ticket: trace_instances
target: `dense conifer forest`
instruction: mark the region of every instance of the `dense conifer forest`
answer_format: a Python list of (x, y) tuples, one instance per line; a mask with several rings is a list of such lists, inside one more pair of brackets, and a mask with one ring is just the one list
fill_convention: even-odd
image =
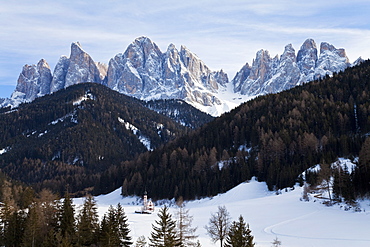
[[(354, 173), (344, 171), (336, 175), (340, 180), (347, 179), (351, 188), (343, 188), (343, 183), (337, 183), (335, 189), (340, 194), (350, 193), (353, 197), (367, 194), (369, 190), (369, 141), (364, 142), (370, 131), (370, 60), (360, 65), (322, 79), (276, 94), (261, 96), (244, 104), (195, 130), (185, 127), (154, 111), (150, 111), (147, 107), (158, 111), (157, 102), (147, 102), (145, 108), (143, 102), (111, 91), (101, 85), (81, 84), (21, 106), (15, 110), (1, 109), (0, 128), (0, 146), (5, 152), (0, 157), (1, 170), (13, 179), (32, 185), (37, 192), (46, 187), (62, 194), (68, 185), (72, 194), (79, 195), (89, 192), (93, 194), (107, 193), (122, 186), (122, 195), (141, 195), (146, 188), (154, 199), (182, 197), (188, 199), (213, 195), (225, 191), (256, 175), (260, 181), (266, 181), (270, 190), (285, 188), (301, 181), (300, 174), (309, 167), (318, 164), (330, 164), (339, 157), (360, 158)], [(129, 122), (139, 129), (143, 136), (149, 137), (153, 150), (148, 151), (135, 133), (124, 124), (119, 118)], [(308, 178), (313, 185), (317, 179), (315, 174), (308, 174)], [(166, 131), (158, 132), (158, 126), (165, 126)]]
[[(1, 108), (0, 117), (0, 150), (4, 150), (0, 158), (1, 170), (13, 179), (18, 180), (33, 186), (37, 190), (48, 188), (56, 192), (63, 193), (68, 185), (71, 193), (93, 188), (96, 193), (100, 193), (99, 184), (100, 173), (107, 170), (110, 166), (119, 164), (123, 161), (134, 159), (137, 155), (150, 149), (154, 149), (175, 138), (191, 131), (186, 125), (194, 127), (194, 119), (199, 120), (198, 124), (213, 120), (210, 116), (197, 110), (184, 102), (181, 103), (182, 111), (176, 116), (182, 123), (177, 122), (169, 117), (157, 113), (147, 107), (145, 102), (120, 94), (100, 84), (85, 83), (87, 84), (79, 84), (35, 100), (30, 103), (20, 105), (17, 109)], [(173, 101), (166, 104), (167, 110), (176, 107)], [(162, 102), (158, 101), (151, 103), (152, 107)], [(116, 187), (122, 185), (111, 182)]]
[[(189, 134), (178, 139), (150, 153), (144, 153), (134, 160), (123, 162), (119, 168), (123, 184), (122, 195), (140, 194), (145, 188), (153, 188), (149, 193), (156, 198), (170, 198), (182, 196), (187, 199), (212, 195), (229, 190), (238, 184), (256, 175), (260, 181), (266, 181), (270, 190), (292, 186), (299, 181), (299, 175), (310, 166), (322, 163), (328, 164), (335, 161), (338, 157), (358, 157), (361, 147), (368, 156), (369, 150), (363, 142), (370, 131), (370, 62), (366, 61), (361, 65), (333, 75), (278, 94), (273, 94), (259, 97), (246, 103)], [(359, 187), (354, 193), (364, 194), (368, 192), (369, 175), (363, 175), (370, 165), (369, 161), (360, 157), (359, 166), (350, 178), (350, 184)]]

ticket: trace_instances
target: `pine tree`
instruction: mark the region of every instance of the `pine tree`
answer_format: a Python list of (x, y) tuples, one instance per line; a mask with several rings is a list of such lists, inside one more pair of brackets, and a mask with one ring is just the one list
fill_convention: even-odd
[(196, 226), (194, 229), (192, 226), (193, 217), (189, 214), (189, 209), (185, 209), (185, 205), (183, 201), (181, 196), (177, 203), (179, 208), (178, 209), (176, 216), (177, 216), (177, 225), (179, 237), (182, 244), (182, 246), (196, 246), (197, 242), (193, 242), (197, 239), (198, 236), (195, 233), (197, 229)]
[(205, 230), (206, 229), (208, 234), (211, 238), (214, 243), (218, 241), (220, 241), (220, 246), (223, 247), (223, 243), (228, 233), (230, 225), (230, 219), (231, 221), (230, 215), (225, 206), (219, 206), (218, 208), (218, 212), (215, 212), (217, 213), (211, 215), (211, 217), (209, 221), (209, 225), (205, 226)]
[(99, 239), (99, 244), (102, 246), (109, 246), (110, 242), (109, 243), (110, 231), (110, 227), (108, 225), (107, 215), (105, 214), (102, 219), (100, 224)]
[(119, 203), (116, 209), (112, 206), (109, 207), (107, 216), (105, 214), (101, 223), (101, 239), (100, 241), (103, 246), (132, 246), (131, 238), (129, 235), (130, 229), (129, 231), (129, 226), (127, 222), (128, 220), (125, 214), (123, 209)]
[(72, 201), (68, 192), (67, 192), (63, 201), (62, 207), (61, 210), (61, 216), (60, 225), (61, 237), (69, 242), (73, 242), (75, 235), (75, 224), (74, 211), (74, 207)]
[(118, 203), (116, 211), (116, 214), (118, 226), (118, 235), (120, 242), (120, 246), (131, 246), (133, 243), (131, 241), (132, 238), (129, 235), (130, 231), (128, 223), (127, 224), (128, 219), (120, 203)]
[(82, 209), (78, 217), (77, 232), (79, 245), (84, 246), (89, 246), (97, 242), (97, 234), (99, 229), (98, 218), (97, 208), (95, 199), (91, 196), (87, 196), (87, 197), (84, 202)]
[(225, 246), (228, 247), (254, 247), (253, 238), (255, 238), (251, 235), (251, 231), (248, 224), (247, 227), (242, 216), (240, 214), (239, 220), (238, 222), (234, 221), (231, 226), (227, 237)]
[(165, 207), (161, 208), (158, 214), (159, 220), (154, 221), (157, 225), (158, 226), (152, 225), (153, 230), (151, 233), (151, 237), (149, 238), (150, 242), (150, 246), (155, 247), (166, 247), (181, 246), (181, 243), (176, 230), (176, 223), (172, 218), (171, 214), (168, 213), (168, 206), (163, 206)]
[(25, 247), (34, 247), (38, 245), (38, 243), (44, 242), (43, 241), (43, 237), (45, 237), (41, 235), (42, 223), (43, 222), (41, 218), (40, 212), (37, 203), (32, 204), (34, 205), (30, 205), (28, 215), (25, 224), (25, 228), (22, 240), (22, 246)]

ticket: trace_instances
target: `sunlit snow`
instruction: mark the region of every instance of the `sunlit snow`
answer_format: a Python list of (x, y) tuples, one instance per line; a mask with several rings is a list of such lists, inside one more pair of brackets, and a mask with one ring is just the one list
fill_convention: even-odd
[[(277, 237), (284, 247), (325, 247), (329, 246), (344, 247), (352, 246), (361, 247), (370, 246), (370, 210), (369, 201), (363, 201), (360, 206), (364, 209), (360, 212), (346, 211), (339, 205), (328, 207), (317, 199), (306, 202), (301, 200), (303, 188), (298, 186), (279, 193), (268, 191), (266, 184), (254, 180), (240, 184), (226, 193), (213, 197), (187, 202), (186, 206), (194, 218), (193, 225), (198, 227), (197, 231), (202, 247), (219, 246), (219, 242), (213, 245), (204, 228), (208, 223), (211, 213), (217, 212), (219, 206), (225, 206), (230, 213), (233, 220), (238, 220), (239, 214), (243, 216), (246, 222), (250, 225), (256, 246), (270, 247), (273, 240)], [(141, 236), (149, 237), (152, 230), (152, 225), (157, 218), (157, 214), (160, 206), (156, 206), (155, 213), (150, 215), (134, 214), (140, 206), (138, 197), (129, 197), (121, 198), (119, 188), (117, 190), (109, 194), (96, 197), (100, 217), (107, 212), (109, 205), (116, 205), (121, 202), (128, 217), (132, 236), (134, 241)], [(172, 204), (170, 211), (174, 217), (177, 208)], [(81, 205), (83, 199), (74, 199), (75, 205)]]

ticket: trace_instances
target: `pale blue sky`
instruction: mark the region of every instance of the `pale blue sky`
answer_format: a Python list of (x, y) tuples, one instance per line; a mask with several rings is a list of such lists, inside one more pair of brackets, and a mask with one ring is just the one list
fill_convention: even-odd
[(345, 48), (351, 62), (361, 56), (366, 59), (370, 57), (370, 4), (368, 0), (353, 0), (349, 1), (337, 0), (318, 1), (278, 0), (188, 0), (183, 2), (164, 0), (107, 0), (72, 1), (62, 0), (55, 1), (45, 0), (36, 1), (28, 0), (19, 0), (15, 1), (2, 1), (0, 8), (0, 97), (9, 97), (14, 89), (20, 72), (24, 64), (35, 64), (42, 58), (46, 59), (52, 70), (61, 55), (70, 55), (70, 43), (78, 40), (85, 51), (89, 53), (95, 61), (106, 63), (118, 53), (123, 52), (134, 39), (140, 36), (147, 36), (164, 51), (171, 42), (178, 47), (184, 45), (199, 56), (212, 70), (224, 69), (232, 80), (237, 71), (247, 62), (251, 64), (259, 48), (269, 50), (271, 55), (282, 54), (285, 45), (292, 43), (296, 52), (307, 38), (313, 38), (319, 47), (321, 42), (326, 41), (338, 48)]

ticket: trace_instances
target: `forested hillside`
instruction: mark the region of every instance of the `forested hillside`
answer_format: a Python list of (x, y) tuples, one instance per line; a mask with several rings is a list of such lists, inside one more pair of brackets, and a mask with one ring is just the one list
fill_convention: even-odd
[(370, 129), (370, 62), (367, 61), (360, 65), (321, 80), (315, 81), (278, 94), (273, 94), (256, 98), (198, 129), (194, 132), (150, 153), (144, 153), (133, 161), (124, 162), (117, 168), (123, 183), (122, 190), (123, 195), (141, 194), (145, 187), (154, 198), (170, 198), (182, 196), (187, 199), (212, 195), (225, 191), (253, 176), (257, 176), (259, 180), (266, 181), (270, 189), (292, 186), (297, 180), (298, 175), (310, 166), (320, 163), (329, 163), (335, 161), (337, 157), (351, 157), (358, 156), (364, 140)]
[[(37, 190), (45, 187), (62, 194), (68, 185), (70, 192), (101, 194), (109, 192), (121, 186), (123, 195), (141, 195), (145, 189), (154, 199), (180, 197), (187, 199), (212, 195), (225, 191), (254, 176), (268, 183), (269, 189), (276, 189), (294, 185), (301, 173), (310, 166), (320, 163), (331, 163), (339, 157), (358, 157), (361, 150), (360, 164), (351, 177), (353, 183), (361, 194), (367, 193), (367, 169), (370, 165), (364, 141), (370, 130), (370, 61), (321, 80), (315, 81), (278, 94), (262, 96), (250, 101), (195, 130), (183, 126), (197, 126), (177, 123), (169, 118), (148, 109), (148, 107), (158, 111), (165, 102), (144, 102), (119, 94), (99, 84), (80, 84), (20, 106), (17, 110), (2, 109), (0, 121), (0, 161), (2, 171), (14, 179), (30, 184)], [(167, 110), (170, 116), (175, 117), (179, 110)], [(174, 105), (180, 102), (169, 102)]]
[[(31, 103), (21, 105), (15, 109), (1, 109), (0, 122), (0, 160), (1, 170), (12, 178), (39, 188), (47, 187), (58, 192), (65, 192), (67, 183), (71, 192), (80, 191), (90, 187), (99, 191), (96, 181), (99, 181), (100, 173), (112, 165), (116, 165), (123, 161), (132, 159), (139, 154), (156, 148), (171, 140), (188, 132), (189, 128), (177, 123), (171, 119), (147, 108), (142, 101), (120, 94), (104, 86), (97, 84), (88, 83), (76, 85), (47, 96), (37, 99)], [(186, 107), (193, 108), (187, 104)]]
[(169, 117), (179, 123), (185, 126), (192, 128), (198, 128), (214, 119), (211, 115), (202, 112), (194, 107), (189, 107), (189, 104), (182, 100), (169, 99), (165, 100), (154, 100), (148, 101), (144, 103), (147, 107), (161, 114)]

